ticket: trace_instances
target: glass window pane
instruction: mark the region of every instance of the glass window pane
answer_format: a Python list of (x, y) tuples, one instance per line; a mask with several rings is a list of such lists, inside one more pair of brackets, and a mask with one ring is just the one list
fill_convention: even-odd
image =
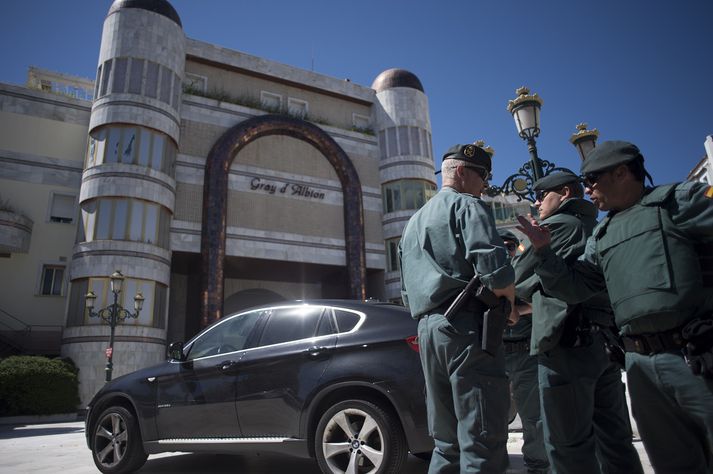
[(398, 154), (397, 145), (396, 130), (395, 126), (387, 129), (388, 153), (389, 158)]
[(223, 322), (213, 326), (195, 340), (188, 349), (187, 359), (190, 360), (226, 352), (245, 349), (247, 345), (249, 337), (257, 322), (270, 312), (256, 311), (228, 318)]
[(100, 93), (100, 97), (105, 95), (107, 93), (107, 89), (109, 81), (110, 74), (112, 66), (111, 60), (109, 60), (104, 63), (102, 80)]
[(137, 162), (140, 165), (144, 166), (148, 166), (150, 155), (151, 136), (153, 136), (149, 130), (142, 128), (140, 136), (140, 141), (139, 156)]
[(135, 94), (141, 94), (141, 90), (142, 80), (144, 65), (144, 59), (131, 58), (131, 68), (129, 86), (128, 92)]
[(97, 144), (94, 138), (90, 136), (89, 138), (88, 145), (87, 155), (85, 164), (85, 168), (88, 168), (94, 166), (94, 162), (96, 150), (96, 146)]
[(387, 156), (386, 151), (387, 144), (386, 143), (386, 137), (385, 132), (386, 131), (382, 130), (378, 132), (379, 143), (380, 159), (384, 160)]
[(336, 310), (334, 311), (338, 327), (338, 331), (341, 333), (348, 332), (354, 328), (361, 318), (358, 314), (346, 311)]
[(125, 200), (115, 200), (114, 215), (112, 231), (112, 239), (121, 240), (125, 239), (128, 208), (128, 202)]
[(129, 240), (136, 241), (141, 241), (142, 234), (143, 212), (144, 209), (143, 202), (138, 200), (131, 200), (131, 213), (129, 229)]
[(109, 232), (111, 213), (112, 201), (107, 199), (99, 201), (97, 221), (96, 236), (96, 240), (105, 240), (109, 238)]
[(63, 275), (63, 268), (55, 268), (53, 274), (52, 295), (61, 295)]
[(122, 156), (122, 163), (130, 164), (134, 162), (134, 155), (136, 147), (137, 129), (133, 128), (126, 128), (123, 130), (122, 149), (123, 147)]
[(53, 269), (49, 267), (45, 267), (43, 273), (43, 279), (41, 291), (41, 295), (48, 295), (52, 294), (53, 270)]
[(161, 165), (163, 157), (165, 140), (163, 135), (156, 133), (153, 138), (152, 157), (151, 164), (151, 168), (157, 170), (161, 170)]
[(404, 126), (399, 126), (398, 129), (399, 143), (400, 151), (400, 155), (408, 155), (411, 153), (409, 143), (409, 138), (408, 127)]
[(268, 321), (266, 326), (263, 331), (259, 346), (264, 346), (303, 339), (314, 337), (318, 321), (323, 311), (323, 307), (301, 306), (296, 308), (284, 308), (274, 310)]
[(99, 97), (98, 93), (100, 84), (101, 82), (101, 77), (102, 67), (103, 66), (99, 65), (97, 70), (97, 74), (95, 83), (94, 96), (98, 98)]
[(410, 142), (413, 148), (412, 153), (415, 155), (420, 156), (422, 155), (419, 131), (417, 127), (410, 127)]
[(106, 151), (105, 162), (110, 163), (114, 163), (118, 162), (119, 158), (119, 150), (120, 142), (121, 128), (115, 127), (109, 128), (108, 135), (107, 146)]
[(158, 228), (158, 205), (154, 204), (146, 204), (146, 212), (144, 230), (144, 241), (148, 243), (156, 243), (157, 232)]
[(164, 66), (161, 66), (161, 81), (160, 100), (168, 105), (170, 100), (171, 94), (171, 84), (172, 74), (170, 70)]
[(114, 71), (112, 87), (111, 91), (114, 93), (123, 93), (125, 88), (127, 67), (128, 62), (128, 58), (116, 58), (114, 61)]
[(102, 129), (97, 133), (95, 137), (96, 141), (96, 150), (95, 165), (99, 165), (105, 162), (104, 157), (106, 141), (106, 130)]
[(143, 94), (149, 97), (156, 98), (157, 96), (158, 82), (158, 78), (159, 64), (149, 61), (148, 63), (146, 77), (146, 86)]
[(85, 241), (90, 242), (94, 240), (94, 233), (96, 214), (96, 201), (92, 201), (87, 203), (82, 206), (82, 213), (84, 225)]

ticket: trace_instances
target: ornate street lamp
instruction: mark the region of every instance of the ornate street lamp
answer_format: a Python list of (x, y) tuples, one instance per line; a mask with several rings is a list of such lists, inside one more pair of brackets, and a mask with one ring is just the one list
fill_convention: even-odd
[(586, 156), (596, 145), (596, 141), (598, 137), (599, 133), (597, 129), (587, 130), (587, 123), (581, 123), (576, 126), (577, 132), (570, 137), (570, 141), (576, 148), (583, 161)]
[(534, 182), (556, 170), (568, 170), (564, 168), (556, 168), (554, 164), (539, 158), (536, 146), (536, 139), (540, 132), (540, 111), (543, 101), (537, 94), (530, 94), (528, 87), (521, 87), (516, 90), (517, 97), (508, 102), (507, 110), (512, 114), (520, 137), (527, 142), (530, 155), (530, 160), (524, 164), (516, 173), (507, 177), (502, 186), (491, 185), (486, 191), (486, 195), (493, 196), (500, 194), (516, 194), (518, 201), (525, 199), (535, 202), (535, 197), (533, 189)]
[(118, 299), (122, 289), (124, 278), (120, 271), (116, 270), (110, 277), (110, 287), (114, 296), (112, 304), (95, 312), (93, 309), (97, 296), (90, 290), (85, 297), (85, 303), (90, 317), (98, 317), (110, 325), (110, 337), (109, 346), (106, 351), (107, 363), (105, 370), (107, 382), (111, 381), (113, 368), (113, 349), (115, 330), (116, 326), (124, 321), (128, 318), (138, 318), (140, 312), (143, 306), (144, 298), (141, 292), (137, 292), (134, 299), (134, 308), (135, 312), (130, 312), (118, 304)]

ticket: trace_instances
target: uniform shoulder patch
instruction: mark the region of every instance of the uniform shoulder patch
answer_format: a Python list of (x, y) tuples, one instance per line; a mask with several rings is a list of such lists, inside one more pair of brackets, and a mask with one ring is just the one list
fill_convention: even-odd
[(704, 194), (705, 197), (711, 199), (713, 199), (713, 186), (708, 186), (705, 191)]

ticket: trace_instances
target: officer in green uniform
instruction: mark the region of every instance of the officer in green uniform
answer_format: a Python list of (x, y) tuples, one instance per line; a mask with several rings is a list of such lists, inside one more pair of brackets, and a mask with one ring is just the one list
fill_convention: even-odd
[[(493, 356), (481, 350), (482, 319), (486, 307), (473, 297), (448, 320), (443, 316), (446, 309), (476, 273), (480, 275), (481, 281), (497, 295), (506, 297), (512, 302), (514, 295), (514, 274), (501, 239), (497, 234), (491, 209), (479, 199), (491, 170), (491, 158), (481, 147), (470, 145), (455, 145), (444, 155), (442, 164), (443, 188), (411, 217), (404, 230), (399, 246), (403, 300), (418, 323), (419, 348), (426, 384), (427, 411), (429, 428), (435, 445), (428, 473), (504, 473), (508, 464), (506, 445), (508, 400), (507, 382), (501, 346)], [(510, 318), (517, 319), (517, 313), (513, 313)]]
[(521, 229), (530, 239), (535, 249), (536, 269), (545, 291), (574, 305), (605, 289), (609, 294), (626, 353), (627, 382), (637, 426), (654, 469), (662, 473), (711, 473), (711, 442), (713, 435), (713, 369), (708, 363), (713, 357), (713, 289), (705, 284), (704, 273), (707, 269), (701, 263), (702, 247), (710, 248), (713, 241), (713, 188), (706, 184), (689, 182), (650, 188), (644, 186), (644, 159), (637, 147), (629, 142), (612, 141), (600, 144), (588, 154), (581, 167), (586, 186), (586, 192), (597, 207), (609, 213), (595, 229), (587, 244), (585, 253), (575, 262), (567, 261), (557, 256), (553, 249), (554, 233), (532, 220), (520, 219)]
[[(533, 304), (532, 352), (538, 359), (539, 392), (544, 428), (545, 444), (553, 473), (622, 473), (631, 474), (644, 472), (633, 443), (620, 367), (610, 361), (605, 346), (607, 336), (613, 338), (613, 316), (606, 293), (602, 292), (579, 305), (570, 305), (546, 294), (534, 270), (538, 259), (531, 245), (513, 263), (516, 273), (516, 295)], [(584, 199), (579, 177), (571, 172), (555, 172), (537, 181), (534, 186), (537, 197), (535, 204), (541, 224), (549, 229), (552, 236), (551, 249), (566, 261), (573, 262), (584, 252), (586, 242), (596, 224), (597, 211), (594, 205)]]
[[(531, 316), (532, 310), (526, 302), (516, 297), (515, 301), (520, 317), (517, 324), (507, 327), (503, 335), (506, 370), (510, 383), (511, 398), (510, 421), (515, 417), (515, 413), (519, 413), (523, 431), (523, 440), (522, 451), (524, 463), (529, 473), (548, 473), (549, 463), (545, 450), (541, 417), (538, 384), (538, 370), (537, 357), (530, 354), (530, 342), (532, 323)], [(501, 237), (511, 258), (515, 258), (520, 242), (516, 235), (506, 229), (498, 229), (498, 233)]]

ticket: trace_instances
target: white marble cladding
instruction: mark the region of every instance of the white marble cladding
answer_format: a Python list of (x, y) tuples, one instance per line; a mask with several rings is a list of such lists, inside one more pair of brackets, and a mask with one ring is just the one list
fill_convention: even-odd
[(379, 129), (402, 125), (418, 127), (427, 130), (430, 134), (431, 128), (427, 95), (416, 89), (401, 87), (386, 89), (376, 94), (377, 100), (375, 108), (376, 128)]
[[(332, 239), (320, 237), (259, 230), (239, 227), (229, 226), (226, 232), (226, 255), (275, 260), (345, 266), (345, 241), (341, 239)], [(201, 224), (190, 222), (173, 220), (171, 226), (171, 250), (195, 253), (200, 253), (201, 237)], [(385, 269), (385, 252), (383, 244), (373, 243), (366, 243), (367, 268), (374, 269)]]
[(404, 228), (409, 219), (417, 211), (413, 210), (404, 210), (400, 211), (385, 214), (382, 218), (383, 231), (384, 239), (389, 239), (401, 236)]
[(178, 24), (162, 15), (142, 9), (130, 8), (121, 9), (106, 17), (103, 28), (101, 47), (98, 64), (102, 64), (108, 59), (116, 57), (130, 57), (147, 59), (164, 65), (182, 77), (185, 65), (186, 39), (184, 32)]
[(87, 169), (83, 172), (79, 203), (98, 197), (126, 197), (137, 198), (160, 204), (172, 212), (175, 207), (175, 180), (163, 173), (143, 166), (123, 164), (107, 163)]
[[(79, 392), (82, 407), (86, 406), (94, 395), (105, 383), (105, 372), (106, 362), (105, 351), (108, 346), (109, 336), (109, 328), (105, 325), (97, 326), (65, 327), (63, 333), (64, 342), (61, 349), (62, 356), (70, 357), (79, 369)], [(116, 337), (127, 336), (150, 338), (154, 341), (129, 341), (115, 340), (113, 348), (113, 379), (125, 374), (153, 365), (157, 364), (166, 359), (166, 331), (154, 328), (133, 326), (117, 326), (116, 331)]]
[(215, 45), (188, 38), (186, 42), (186, 55), (205, 59), (219, 63), (292, 82), (314, 88), (368, 102), (373, 102), (375, 93), (373, 89), (356, 84), (345, 79), (339, 79), (298, 68)]
[(0, 253), (26, 253), (29, 251), (33, 225), (33, 221), (27, 217), (16, 213), (3, 210), (0, 210)]
[(78, 161), (23, 153), (0, 149), (0, 178), (37, 184), (53, 185), (79, 189), (81, 181), (82, 163)]
[(32, 116), (61, 121), (67, 123), (84, 125), (88, 124), (91, 102), (50, 92), (35, 90), (20, 86), (0, 83), (0, 111), (27, 116)]
[[(263, 194), (267, 191), (263, 189), (251, 189), (253, 180), (258, 178), (263, 185), (274, 185), (279, 188), (287, 184), (301, 184), (324, 194), (324, 199), (319, 203), (331, 205), (343, 206), (343, 196), (341, 183), (336, 180), (330, 180), (291, 173), (284, 173), (273, 170), (240, 164), (239, 162), (234, 162), (230, 169), (228, 186), (230, 190)], [(182, 154), (177, 156), (176, 171), (176, 181), (181, 183), (197, 185), (203, 185), (205, 164), (203, 159)], [(381, 212), (383, 206), (380, 189), (362, 185), (363, 207), (365, 211)], [(276, 191), (274, 195), (291, 199), (295, 198), (288, 193), (281, 193)]]
[(380, 178), (382, 183), (408, 178), (415, 179), (423, 179), (436, 184), (435, 170), (433, 161), (429, 158), (417, 156), (410, 156), (406, 157), (400, 156), (385, 159), (380, 162), (379, 168)]
[(170, 106), (157, 99), (126, 93), (113, 93), (96, 100), (93, 104), (89, 127), (90, 133), (98, 127), (111, 123), (134, 124), (161, 131), (171, 137), (175, 143), (179, 143), (180, 133), (179, 113)]
[(73, 249), (73, 258), (70, 269), (70, 280), (93, 277), (104, 277), (111, 274), (118, 268), (126, 269), (124, 273), (126, 277), (156, 281), (168, 286), (170, 282), (170, 273), (171, 251), (149, 244), (139, 242), (112, 240), (98, 240), (76, 244)]

